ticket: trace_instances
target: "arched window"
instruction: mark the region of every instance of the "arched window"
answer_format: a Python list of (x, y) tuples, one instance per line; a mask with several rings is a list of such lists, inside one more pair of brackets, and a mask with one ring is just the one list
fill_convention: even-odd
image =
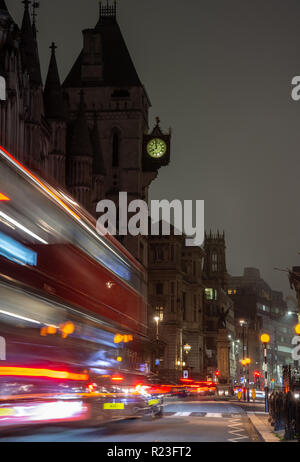
[(119, 157), (120, 145), (120, 141), (119, 134), (116, 132), (115, 131), (113, 135), (112, 148), (112, 167), (118, 167), (119, 165)]
[(212, 271), (215, 272), (218, 270), (218, 257), (217, 252), (213, 252), (212, 255)]

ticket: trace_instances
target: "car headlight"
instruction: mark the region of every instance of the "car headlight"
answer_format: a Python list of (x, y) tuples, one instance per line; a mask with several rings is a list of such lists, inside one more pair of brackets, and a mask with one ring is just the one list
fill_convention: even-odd
[(294, 397), (295, 399), (299, 399), (300, 395), (299, 393), (294, 393)]

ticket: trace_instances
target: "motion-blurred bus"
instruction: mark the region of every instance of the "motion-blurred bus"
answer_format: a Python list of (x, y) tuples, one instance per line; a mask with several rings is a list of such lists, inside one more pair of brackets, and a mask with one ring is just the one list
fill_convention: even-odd
[(126, 383), (134, 372), (144, 382), (149, 369), (146, 356), (147, 344), (147, 330), (144, 269), (126, 250), (119, 242), (110, 235), (104, 236), (97, 233), (95, 220), (85, 211), (65, 192), (48, 184), (26, 168), (1, 147), (0, 150), (0, 429), (11, 426), (66, 421), (101, 422), (107, 419), (128, 416), (162, 415), (162, 400), (160, 394), (154, 395), (147, 392), (148, 388), (139, 389)]

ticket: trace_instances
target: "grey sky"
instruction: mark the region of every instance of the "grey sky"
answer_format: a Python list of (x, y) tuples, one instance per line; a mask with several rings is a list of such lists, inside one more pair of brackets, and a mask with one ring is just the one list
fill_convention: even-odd
[[(290, 97), (292, 76), (300, 74), (300, 1), (294, 0), (118, 0), (118, 20), (139, 74), (152, 101), (151, 124), (158, 114), (164, 128), (173, 127), (172, 164), (161, 170), (151, 189), (151, 198), (205, 199), (206, 228), (225, 230), (227, 241), (227, 264), (230, 274), (239, 275), (246, 265), (260, 268), (262, 276), (275, 289), (290, 293), (286, 274), (274, 271), (275, 266), (284, 267), (300, 264), (300, 234), (299, 187), (300, 103), (293, 102)], [(54, 40), (58, 46), (57, 55), (61, 76), (65, 77), (82, 46), (81, 30), (95, 25), (99, 9), (97, 0), (42, 0), (38, 21), (40, 52), (44, 76), (48, 63), (50, 42)], [(6, 0), (11, 14), (20, 23), (23, 6), (19, 0)]]

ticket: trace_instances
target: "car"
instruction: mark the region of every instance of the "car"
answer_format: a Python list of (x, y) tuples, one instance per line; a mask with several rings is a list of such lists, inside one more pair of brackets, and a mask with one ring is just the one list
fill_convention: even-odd
[(85, 397), (85, 402), (88, 402), (91, 410), (90, 425), (96, 425), (107, 421), (131, 418), (142, 418), (146, 420), (150, 420), (154, 418), (163, 416), (164, 396), (167, 392), (160, 385), (152, 383), (151, 378), (126, 371), (114, 370), (116, 371), (109, 371), (104, 374), (90, 374), (89, 392)]

